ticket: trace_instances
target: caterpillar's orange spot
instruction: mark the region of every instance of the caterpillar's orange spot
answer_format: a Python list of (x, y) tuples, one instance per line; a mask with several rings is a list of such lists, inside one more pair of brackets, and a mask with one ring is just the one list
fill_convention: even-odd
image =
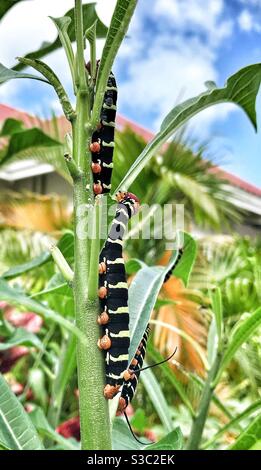
[(100, 142), (94, 142), (90, 144), (90, 150), (92, 153), (96, 153), (100, 152), (101, 147), (99, 143)]
[(138, 361), (135, 357), (131, 362), (131, 365), (135, 367), (138, 363)]
[(118, 411), (122, 412), (127, 406), (126, 400), (122, 397), (120, 397), (118, 405)]
[(99, 325), (104, 325), (108, 323), (109, 319), (109, 315), (105, 311), (101, 313), (98, 317), (97, 321)]
[(99, 263), (99, 274), (104, 274), (106, 271), (106, 264), (104, 262), (100, 262), (102, 263)]
[(95, 174), (99, 174), (101, 171), (101, 165), (98, 163), (92, 163), (92, 172)]
[(129, 370), (125, 370), (123, 374), (123, 377), (125, 381), (128, 381), (134, 377), (134, 376), (133, 372)]
[(101, 287), (100, 288), (98, 292), (99, 298), (103, 299), (104, 298), (107, 296), (107, 288), (103, 286)]
[(108, 335), (104, 335), (103, 337), (98, 340), (97, 344), (99, 348), (99, 349), (104, 350), (108, 350), (111, 346), (111, 340)]
[(93, 186), (93, 190), (96, 195), (99, 194), (103, 193), (102, 192), (102, 186), (99, 182), (98, 184), (94, 184)]
[(118, 392), (120, 388), (120, 385), (113, 386), (109, 384), (107, 384), (104, 388), (104, 397), (108, 399), (112, 399)]

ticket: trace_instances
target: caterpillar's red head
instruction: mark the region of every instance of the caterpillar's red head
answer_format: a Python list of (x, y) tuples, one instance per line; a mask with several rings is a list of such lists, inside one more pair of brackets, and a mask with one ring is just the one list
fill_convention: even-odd
[(115, 385), (115, 386), (108, 384), (104, 387), (104, 397), (108, 399), (112, 399), (119, 391), (120, 387), (120, 385)]
[(135, 210), (135, 213), (139, 210), (140, 202), (137, 196), (130, 192), (120, 191), (116, 194), (116, 198), (118, 202), (130, 201), (133, 205)]

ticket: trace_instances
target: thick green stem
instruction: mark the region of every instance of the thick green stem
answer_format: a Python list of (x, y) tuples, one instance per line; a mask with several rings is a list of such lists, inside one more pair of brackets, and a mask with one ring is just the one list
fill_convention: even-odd
[(91, 241), (91, 249), (89, 269), (88, 297), (91, 301), (97, 298), (98, 286), (98, 266), (99, 262), (100, 242), (100, 226), (101, 204), (101, 199), (97, 195), (93, 209), (92, 225), (91, 236), (92, 234)]
[(86, 231), (87, 223), (92, 223), (92, 219), (88, 218), (88, 208), (93, 209), (94, 201), (92, 187), (91, 156), (89, 149), (91, 134), (89, 125), (90, 113), (90, 105), (86, 81), (83, 51), (82, 10), (81, 1), (75, 0), (76, 39), (77, 45), (77, 57), (79, 76), (79, 86), (77, 92), (76, 118), (73, 124), (73, 158), (81, 176), (74, 181), (74, 220), (75, 242), (75, 263), (74, 292), (76, 323), (79, 329), (87, 336), (87, 346), (77, 341), (77, 361), (81, 434), (81, 444), (83, 450), (106, 450), (111, 449), (111, 440), (108, 404), (103, 395), (104, 381), (104, 356), (97, 346), (97, 341), (100, 335), (97, 319), (99, 308), (98, 296), (93, 300), (88, 299), (89, 266), (91, 254)]
[(202, 394), (199, 406), (198, 412), (193, 422), (190, 436), (187, 443), (186, 450), (198, 450), (201, 440), (204, 429), (205, 424), (207, 417), (210, 404), (214, 390), (213, 381), (216, 376), (222, 357), (220, 354), (217, 354), (216, 358), (209, 372)]
[(84, 45), (83, 26), (83, 22), (82, 1), (80, 0), (75, 0), (75, 30), (77, 49), (77, 61), (79, 81), (79, 87), (81, 93), (88, 93), (88, 88), (87, 84), (86, 75), (84, 55)]

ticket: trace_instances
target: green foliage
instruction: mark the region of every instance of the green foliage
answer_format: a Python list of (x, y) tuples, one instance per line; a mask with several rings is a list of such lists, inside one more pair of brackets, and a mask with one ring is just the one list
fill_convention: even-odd
[[(97, 15), (95, 8), (95, 3), (90, 3), (83, 5), (83, 26), (85, 30), (92, 25), (95, 20), (97, 20), (97, 38), (102, 38), (106, 36), (107, 30), (106, 26), (100, 21)], [(39, 59), (44, 56), (60, 48), (61, 44), (59, 36), (52, 42), (45, 41), (40, 47), (41, 48), (29, 53), (24, 57), (28, 58)], [(70, 18), (71, 22), (68, 27), (68, 35), (71, 42), (75, 41), (74, 16), (74, 8), (73, 8), (66, 12), (64, 16)], [(20, 70), (24, 68), (24, 64), (20, 64), (14, 65), (13, 70)]]
[(14, 134), (15, 133), (20, 132), (24, 130), (24, 125), (22, 121), (12, 118), (7, 118), (4, 122), (1, 129), (0, 136), (2, 137), (6, 136), (10, 136)]
[(16, 4), (24, 0), (6, 0), (3, 2), (1, 2), (0, 7), (0, 20), (2, 20), (2, 19), (7, 12)]
[(215, 384), (217, 384), (219, 380), (222, 373), (234, 356), (236, 352), (240, 347), (244, 343), (249, 339), (258, 328), (261, 324), (261, 306), (256, 311), (248, 315), (243, 321), (243, 319), (236, 324), (234, 330), (232, 330), (230, 338), (222, 360), (219, 369), (218, 373), (215, 380)]
[[(177, 249), (173, 251), (173, 252), (167, 266), (163, 268), (158, 266), (150, 267), (145, 267), (139, 270), (129, 289), (129, 302), (130, 324), (130, 341), (129, 358), (132, 359), (142, 338), (144, 332), (155, 304), (166, 275), (177, 259), (179, 254)], [(180, 269), (180, 275), (182, 279), (188, 279), (190, 273), (195, 259), (195, 242), (189, 234), (178, 231), (177, 240), (178, 247), (183, 241), (184, 236), (184, 248), (183, 246), (185, 260)], [(176, 269), (174, 267), (173, 273), (178, 268), (178, 264)]]
[(247, 450), (252, 448), (258, 450), (260, 450), (261, 431), (261, 415), (259, 414), (251, 423), (248, 427), (239, 437), (236, 441), (230, 448), (230, 450)]
[(221, 292), (219, 288), (216, 289), (210, 292), (210, 296), (215, 320), (216, 333), (218, 338), (218, 343), (219, 351), (222, 347), (223, 323), (223, 309)]
[(5, 342), (1, 342), (0, 345), (0, 351), (4, 351), (9, 349), (15, 346), (21, 345), (28, 346), (33, 346), (40, 350), (43, 350), (43, 345), (39, 338), (34, 334), (25, 330), (26, 329), (20, 328), (16, 328), (13, 332), (9, 337), (5, 339)]
[(29, 417), (16, 397), (10, 389), (10, 388), (0, 373), (0, 441), (7, 449), (18, 450), (42, 450), (43, 447), (34, 427)]
[(1, 84), (13, 79), (24, 78), (28, 78), (36, 80), (42, 81), (49, 84), (48, 80), (40, 76), (17, 71), (10, 69), (6, 68), (3, 64), (0, 63), (0, 84)]
[(226, 86), (220, 89), (216, 88), (209, 90), (194, 98), (192, 98), (177, 106), (166, 116), (162, 123), (160, 131), (145, 148), (124, 177), (116, 191), (123, 188), (127, 189), (136, 178), (144, 167), (153, 156), (174, 132), (182, 125), (192, 117), (202, 110), (217, 103), (226, 102), (232, 102), (243, 108), (255, 128), (256, 128), (255, 100), (260, 86), (261, 76), (261, 64), (255, 64), (246, 67), (240, 70), (228, 79)]
[(13, 133), (10, 138), (9, 143), (6, 149), (1, 150), (0, 157), (0, 164), (3, 165), (10, 162), (15, 159), (19, 158), (19, 155), (22, 153), (32, 152), (34, 148), (38, 149), (60, 147), (61, 143), (53, 139), (47, 135), (43, 133), (40, 129), (36, 128), (28, 129)]
[[(173, 428), (173, 424), (171, 419), (170, 410), (167, 402), (162, 391), (159, 383), (153, 373), (149, 368), (148, 370), (142, 372), (141, 376), (141, 380), (149, 397), (150, 397), (152, 403), (162, 423), (163, 427), (166, 432), (170, 432)], [(145, 362), (144, 366), (148, 365)]]
[[(83, 449), (111, 447), (108, 408), (102, 396), (103, 380), (103, 355), (98, 352), (96, 345), (98, 330), (96, 320), (98, 302), (90, 298), (89, 279), (94, 280), (100, 240), (94, 245), (81, 240), (74, 226), (75, 236), (70, 232), (63, 235), (58, 244), (63, 257), (76, 270), (73, 282), (68, 284), (53, 264), (49, 252), (37, 253), (36, 258), (28, 257), (6, 271), (0, 281), (0, 297), (5, 309), (10, 305), (38, 313), (44, 318), (44, 324), (39, 334), (12, 327), (3, 316), (0, 326), (5, 341), (0, 344), (0, 351), (6, 351), (19, 345), (28, 346), (30, 354), (11, 372), (16, 379), (23, 377), (25, 388), (19, 402), (0, 375), (0, 447), (4, 449), (41, 449), (42, 445), (35, 427), (49, 448), (79, 449), (79, 445), (73, 439), (65, 439), (56, 433), (55, 429), (62, 417), (75, 416), (78, 404), (72, 393), (76, 385), (76, 354), (80, 398), (79, 407)], [(150, 369), (141, 374), (142, 390), (147, 392), (149, 406), (153, 414), (153, 420), (147, 419), (145, 411), (134, 416), (133, 423), (139, 433), (145, 433), (147, 424), (153, 422), (158, 436), (167, 433), (162, 439), (146, 448), (150, 450), (178, 450), (183, 448), (183, 437), (180, 428), (174, 429), (173, 403), (165, 398), (165, 388), (175, 392), (175, 412), (177, 401), (183, 402), (189, 423), (193, 419), (192, 428), (183, 435), (188, 436), (187, 449), (215, 446), (228, 429), (238, 429), (239, 425), (259, 410), (260, 401), (251, 404), (235, 417), (214, 391), (231, 362), (244, 352), (241, 347), (247, 340), (260, 354), (260, 346), (255, 338), (261, 323), (260, 290), (260, 251), (245, 241), (234, 242), (224, 249), (200, 250), (196, 268), (189, 283), (196, 256), (196, 243), (190, 235), (184, 233), (184, 252), (180, 262), (172, 272), (186, 287), (196, 285), (203, 303), (211, 304), (213, 312), (211, 325), (209, 311), (205, 310), (205, 326), (208, 330), (208, 362), (203, 360), (206, 369), (204, 379), (188, 372), (176, 361), (180, 375), (184, 376), (188, 384), (165, 363), (154, 374)], [(207, 91), (175, 107), (165, 118), (158, 133), (147, 145), (128, 131), (118, 135), (113, 185), (119, 189), (131, 188), (144, 202), (164, 204), (175, 200), (190, 206), (189, 216), (202, 226), (221, 227), (223, 222), (240, 220), (242, 213), (234, 208), (228, 200), (231, 190), (225, 182), (209, 171), (214, 167), (202, 158), (203, 149), (193, 152), (182, 142), (173, 142), (157, 155), (163, 145), (176, 130), (201, 110), (220, 102), (231, 102), (241, 106), (256, 129), (255, 103), (261, 80), (261, 63), (244, 68), (229, 78), (224, 88), (218, 88), (211, 82), (207, 82)], [(136, 0), (118, 0), (107, 36), (99, 68), (96, 89), (92, 78), (87, 77), (84, 60), (85, 29), (91, 44), (91, 61), (95, 64), (95, 36), (103, 37), (107, 30), (98, 18), (93, 3), (82, 6), (80, 0), (76, 0), (76, 7), (61, 18), (52, 18), (59, 33), (54, 42), (42, 45), (39, 50), (29, 54), (11, 70), (0, 65), (0, 83), (16, 78), (31, 78), (51, 83), (63, 105), (65, 116), (73, 122), (72, 152), (77, 175), (74, 182), (76, 225), (79, 220), (79, 207), (94, 203), (90, 183), (92, 179), (86, 146), (98, 121), (107, 80), (119, 47), (125, 35), (137, 2)], [(134, 242), (129, 234), (127, 245), (129, 253), (136, 256), (127, 262), (127, 273), (136, 274), (129, 291), (130, 329), (131, 338), (130, 359), (134, 355), (154, 308), (162, 308), (171, 300), (174, 310), (175, 302), (171, 299), (157, 299), (166, 275), (178, 256), (178, 251), (174, 250), (166, 267), (155, 266), (155, 260), (162, 252), (164, 239), (156, 245), (155, 240)], [(63, 162), (63, 145), (55, 122), (49, 136), (43, 129), (25, 129), (19, 120), (9, 119), (3, 125), (1, 135), (10, 139), (0, 152), (0, 163), (5, 164), (17, 159), (32, 157), (52, 164), (68, 181), (72, 182)], [(76, 114), (72, 110), (67, 95), (58, 78), (39, 58), (57, 49), (62, 43), (71, 71), (74, 91), (77, 97)], [(113, 448), (137, 450), (145, 447), (134, 440), (126, 423), (120, 418), (115, 418), (112, 427)], [(259, 448), (261, 442), (259, 415), (239, 437), (231, 449)], [(209, 414), (209, 406), (212, 401), (230, 421), (217, 431), (214, 437), (202, 440), (203, 434), (212, 418)], [(49, 278), (29, 296), (24, 288), (23, 279), (37, 274), (41, 268)], [(33, 391), (35, 401), (38, 405), (30, 415), (26, 414), (21, 404), (26, 402), (29, 389)], [(28, 63), (40, 71), (47, 78), (17, 72)], [(191, 335), (178, 326), (171, 326), (174, 332), (191, 344), (197, 344)], [(155, 362), (162, 360), (157, 351), (148, 345), (149, 357)], [(238, 379), (233, 393), (246, 394)], [(7, 1), (5, 7), (0, 7), (0, 17), (11, 7)], [(75, 59), (71, 42), (76, 39), (77, 51)], [(196, 293), (187, 289), (187, 303)], [(132, 231), (139, 233), (139, 217)], [(197, 396), (197, 400), (191, 399), (191, 387)], [(175, 304), (184, 302), (181, 295)], [(145, 264), (139, 257), (148, 261), (152, 266)], [(211, 291), (209, 301), (207, 294), (209, 287)], [(91, 289), (96, 292), (95, 281)]]
[(36, 301), (27, 296), (22, 292), (18, 289), (13, 288), (8, 285), (4, 280), (0, 280), (0, 298), (13, 305), (18, 305), (36, 313), (42, 316), (46, 319), (53, 321), (62, 327), (73, 333), (84, 343), (86, 343), (86, 338), (72, 322), (63, 317), (58, 313), (50, 309), (45, 307), (42, 303)]
[(183, 437), (180, 428), (178, 427), (165, 436), (165, 437), (158, 442), (149, 446), (145, 448), (148, 450), (182, 450), (183, 446)]
[(106, 38), (105, 44), (103, 50), (98, 72), (96, 94), (93, 109), (92, 124), (94, 128), (99, 120), (100, 112), (105, 90), (110, 72), (115, 58), (119, 48), (124, 38), (137, 3), (137, 0), (117, 0), (117, 2)]
[(79, 445), (76, 440), (72, 438), (66, 439), (56, 432), (50, 425), (43, 412), (41, 408), (37, 407), (30, 414), (30, 418), (35, 427), (41, 436), (46, 437), (61, 445), (63, 450), (79, 450)]

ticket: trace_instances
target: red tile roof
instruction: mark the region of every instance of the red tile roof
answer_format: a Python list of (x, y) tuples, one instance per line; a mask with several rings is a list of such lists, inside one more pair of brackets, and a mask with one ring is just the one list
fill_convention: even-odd
[[(250, 183), (218, 167), (214, 167), (212, 171), (218, 174), (225, 179), (230, 182), (230, 184), (256, 196), (261, 197), (261, 189)], [(4, 104), (0, 104), (0, 122), (8, 118), (13, 118), (22, 120), (26, 126), (30, 127), (33, 125), (37, 125), (39, 119), (21, 110), (15, 109), (9, 106)], [(150, 131), (130, 120), (118, 115), (116, 121), (119, 129), (124, 129), (125, 127), (129, 127), (136, 133), (142, 136), (146, 142), (153, 138), (154, 134)], [(64, 133), (68, 132), (70, 129), (70, 125), (63, 115), (59, 118), (61, 129)], [(47, 127), (48, 129), (48, 121), (46, 121)]]

